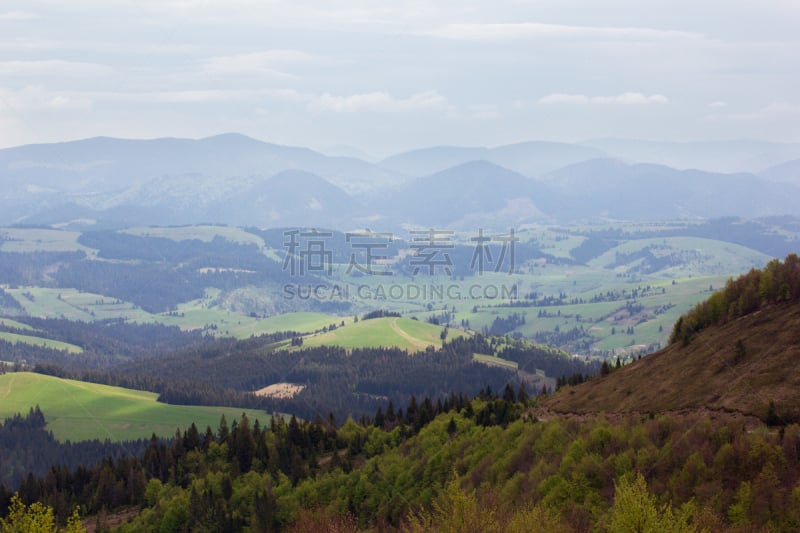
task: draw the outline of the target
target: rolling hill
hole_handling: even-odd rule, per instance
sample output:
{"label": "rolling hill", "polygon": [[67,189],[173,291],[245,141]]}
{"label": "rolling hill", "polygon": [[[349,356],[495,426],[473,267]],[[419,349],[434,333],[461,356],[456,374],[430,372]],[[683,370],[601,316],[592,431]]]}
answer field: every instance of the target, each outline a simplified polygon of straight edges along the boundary
{"label": "rolling hill", "polygon": [[487,161],[472,161],[410,182],[388,197],[381,206],[381,211],[388,213],[397,221],[411,222],[417,224],[452,228],[505,227],[546,217],[537,206],[542,187],[537,182],[517,173]]}
{"label": "rolling hill", "polygon": [[583,146],[597,149],[629,162],[651,163],[665,165],[680,169],[701,169],[706,171],[730,173],[735,172],[759,172],[766,168],[800,156],[800,143],[780,143],[764,141],[742,140],[718,141],[698,141],[678,142],[620,139],[595,139],[580,143]]}
{"label": "rolling hill", "polygon": [[[382,347],[397,347],[413,352],[424,350],[429,347],[435,347],[440,346],[442,341],[440,336],[444,328],[439,326],[406,318],[390,317],[362,320],[327,332],[306,337],[302,346],[313,346],[332,345],[347,348]],[[448,340],[464,334],[458,331],[448,330]]]}
{"label": "rolling hill", "polygon": [[[196,140],[186,139],[133,140],[98,138],[54,144],[22,146],[0,150],[0,224],[67,225],[71,227],[117,228],[126,226],[219,223],[265,227],[322,225],[339,229],[368,226],[389,229],[410,225],[452,224],[454,228],[498,227],[544,219],[566,221],[606,218],[628,220],[733,216],[749,217],[796,214],[800,185],[791,178],[800,147],[767,143],[656,144],[597,141],[586,145],[548,142],[526,142],[492,148],[436,147],[398,154],[375,164],[352,158],[327,156],[309,149],[268,144],[236,133]],[[740,174],[671,168],[691,168],[694,160],[702,167]],[[786,160],[790,162],[758,175],[742,173],[759,171]],[[721,167],[712,163],[725,157],[734,162]]]}
{"label": "rolling hill", "polygon": [[769,168],[760,174],[764,178],[775,181],[793,183],[800,186],[800,159],[794,159]]}
{"label": "rolling hill", "polygon": [[409,151],[386,158],[380,164],[383,168],[412,176],[420,177],[432,174],[473,161],[484,160],[515,171],[529,177],[537,177],[562,167],[582,161],[607,156],[604,151],[591,147],[556,142],[530,141],[491,148],[481,147],[459,147],[445,146],[426,148]]}
{"label": "rolling hill", "polygon": [[[301,170],[315,174],[351,192],[356,192],[399,183],[401,177],[395,173],[355,158],[327,156],[306,148],[289,147],[262,142],[239,134],[226,134],[202,139],[171,139],[133,140],[102,137],[61,143],[22,146],[0,150],[0,181],[3,185],[0,223],[19,222],[36,213],[52,216],[55,209],[63,210],[60,221],[76,218],[99,218],[130,221],[134,214],[127,212],[126,206],[148,207],[147,202],[133,202],[149,192],[161,193],[167,187],[177,190],[194,189],[195,194],[189,196],[195,206],[198,194],[205,202],[212,200],[220,185],[233,185],[257,177],[268,177],[290,170]],[[150,207],[148,213],[162,223],[186,222],[168,216],[163,209]],[[37,223],[48,222],[48,216],[33,218]],[[141,214],[137,222],[148,223]]]}
{"label": "rolling hill", "polygon": [[800,197],[800,189],[791,184],[770,182],[751,174],[724,174],[694,170],[677,170],[667,166],[651,164],[626,164],[618,160],[596,159],[569,166],[552,173],[543,179],[551,188],[552,203],[547,212],[564,220],[598,217],[627,220],[697,218],[709,218],[729,216],[759,217],[774,214],[790,214],[799,212],[794,199]]}

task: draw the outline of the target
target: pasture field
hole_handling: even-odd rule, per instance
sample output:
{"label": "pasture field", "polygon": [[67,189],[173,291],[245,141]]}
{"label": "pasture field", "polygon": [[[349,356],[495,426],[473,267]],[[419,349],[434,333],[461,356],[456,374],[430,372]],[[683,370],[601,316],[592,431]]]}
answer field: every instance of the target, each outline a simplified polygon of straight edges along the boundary
{"label": "pasture field", "polygon": [[[525,323],[515,328],[507,334],[520,334],[527,338],[532,338],[537,334],[559,330],[565,332],[582,327],[593,337],[592,350],[605,351],[614,350],[635,351],[654,343],[666,345],[673,323],[698,302],[708,298],[711,289],[720,289],[727,280],[726,276],[683,278],[650,282],[619,284],[612,286],[603,286],[601,290],[584,293],[566,291],[567,299],[583,298],[585,303],[576,303],[543,307],[479,306],[475,309],[456,313],[455,321],[468,320],[470,329],[480,332],[491,327],[496,318],[503,318],[515,313],[525,316]],[[592,297],[610,291],[628,291],[649,285],[651,289],[634,300],[630,298],[621,298],[614,301],[589,302]],[[631,314],[625,310],[628,301],[641,305],[641,309]],[[625,334],[629,326],[634,328],[633,335]]]}
{"label": "pasture field", "polygon": [[77,354],[83,353],[83,348],[72,344],[40,337],[4,332],[0,332],[0,339],[13,344],[19,343],[43,347],[56,350],[67,351],[68,353]]}
{"label": "pasture field", "polygon": [[22,306],[28,315],[37,317],[58,318],[91,322],[96,320],[122,318],[134,321],[147,321],[152,315],[128,302],[121,301],[115,298],[97,294],[82,292],[75,289],[61,288],[23,287],[15,289],[6,289]]}
{"label": "pasture field", "polygon": [[257,333],[272,333],[280,331],[295,331],[303,333],[316,331],[332,324],[339,325],[343,319],[346,322],[352,322],[352,317],[343,317],[321,313],[309,312],[294,312],[274,316],[258,320],[255,325]]}
{"label": "pasture field", "polygon": [[476,353],[472,356],[474,360],[491,366],[498,366],[511,369],[518,370],[518,363],[514,361],[511,361],[500,358],[499,357]]}
{"label": "pasture field", "polygon": [[[354,323],[349,319],[344,327],[338,327],[334,330],[305,337],[303,346],[312,346],[333,345],[346,348],[387,347],[393,346],[412,352],[423,350],[430,346],[440,346],[442,341],[440,337],[443,327],[407,318],[388,317],[365,320]],[[461,331],[448,329],[448,339],[465,334]]]}
{"label": "pasture field", "polygon": [[0,228],[0,236],[4,240],[0,240],[0,252],[62,252],[83,251],[90,256],[96,256],[96,250],[83,246],[78,242],[78,238],[81,234],[80,232],[41,228]]}
{"label": "pasture field", "polygon": [[58,378],[25,372],[0,374],[0,417],[10,417],[17,413],[26,414],[30,408],[39,405],[45,416],[48,428],[59,441],[76,441],[94,439],[108,439],[115,441],[149,438],[153,434],[164,437],[171,437],[179,427],[182,431],[194,423],[202,433],[208,425],[215,430],[219,425],[220,417],[224,413],[229,424],[240,418],[243,411],[253,423],[257,418],[264,424],[269,422],[269,416],[264,412],[234,408],[168,405],[156,401],[157,393],[140,391]]}
{"label": "pasture field", "polygon": [[19,330],[34,332],[35,328],[21,322],[16,321],[8,318],[0,318],[0,327],[11,328]]}
{"label": "pasture field", "polygon": [[[426,328],[428,319],[450,320],[450,333],[463,326],[475,332],[489,331],[496,318],[506,318],[513,313],[525,316],[525,323],[502,332],[533,339],[546,333],[547,341],[577,352],[605,353],[637,350],[640,345],[664,344],[676,318],[710,294],[709,288],[720,289],[728,278],[766,264],[771,258],[752,249],[724,241],[695,237],[635,238],[651,231],[678,229],[686,222],[667,222],[578,227],[531,226],[516,233],[521,242],[535,242],[543,252],[559,259],[518,261],[513,273],[492,271],[410,276],[408,270],[398,269],[392,277],[347,274],[347,264],[335,264],[332,277],[325,280],[326,286],[350,287],[345,296],[287,299],[279,283],[206,289],[205,297],[178,304],[174,311],[156,314],[147,313],[132,303],[66,288],[21,287],[7,290],[31,316],[87,321],[120,318],[133,322],[154,322],[241,339],[290,329],[305,334],[336,324],[335,330],[305,338],[306,345],[336,344],[348,347],[395,345],[411,351],[440,344],[440,329],[422,331],[404,320],[415,318]],[[237,227],[203,225],[175,227],[139,227],[123,230],[130,234],[166,238],[175,240],[196,239],[208,242],[216,238],[257,246],[267,255],[274,254],[259,236]],[[83,249],[77,242],[78,232],[41,229],[0,228],[0,236],[11,240],[0,243],[1,251],[66,250]],[[620,243],[611,248],[583,264],[572,262],[571,252],[588,238],[576,233],[603,231],[615,236],[604,240]],[[353,323],[353,316],[377,309],[399,311],[403,316],[394,329],[382,321],[368,327]],[[578,327],[588,331],[592,338],[573,345],[557,334]],[[563,304],[544,307],[527,306],[526,296],[562,298]],[[651,290],[635,299],[620,294],[650,286]],[[622,311],[629,301],[639,307],[633,313]],[[617,293],[611,302],[603,295]],[[33,337],[36,333],[16,332]],[[516,298],[508,298],[512,288]],[[331,302],[342,306],[324,306]]]}
{"label": "pasture field", "polygon": [[688,237],[671,237],[667,238],[640,239],[624,242],[588,262],[591,267],[626,270],[632,265],[624,261],[625,256],[631,256],[633,262],[636,253],[648,248],[654,256],[662,258],[672,256],[679,260],[678,264],[668,266],[654,273],[657,277],[668,278],[676,278],[718,275],[728,272],[745,272],[754,267],[762,268],[772,257],[737,244],[704,238]]}

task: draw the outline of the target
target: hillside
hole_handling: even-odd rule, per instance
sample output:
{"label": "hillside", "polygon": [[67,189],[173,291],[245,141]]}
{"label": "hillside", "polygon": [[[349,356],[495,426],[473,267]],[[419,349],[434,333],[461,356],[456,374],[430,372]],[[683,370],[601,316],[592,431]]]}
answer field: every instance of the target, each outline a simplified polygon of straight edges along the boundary
{"label": "hillside", "polygon": [[605,152],[592,147],[556,142],[530,141],[491,148],[479,147],[460,147],[444,146],[418,149],[388,157],[379,164],[384,168],[412,176],[423,176],[435,173],[476,160],[484,160],[499,165],[530,177],[537,177],[562,167],[589,159],[608,156]]}
{"label": "hillside", "polygon": [[722,325],[708,327],[696,335],[687,346],[679,341],[658,352],[614,371],[609,375],[557,393],[544,403],[544,408],[560,413],[636,412],[649,413],[702,408],[739,412],[765,419],[770,401],[774,401],[777,416],[785,421],[800,420],[800,302],[770,306]]}
{"label": "hillside", "polygon": [[544,188],[539,183],[513,171],[484,160],[465,163],[407,183],[383,202],[380,211],[390,213],[397,221],[412,221],[418,224],[448,227],[505,227],[544,218],[537,204]]}

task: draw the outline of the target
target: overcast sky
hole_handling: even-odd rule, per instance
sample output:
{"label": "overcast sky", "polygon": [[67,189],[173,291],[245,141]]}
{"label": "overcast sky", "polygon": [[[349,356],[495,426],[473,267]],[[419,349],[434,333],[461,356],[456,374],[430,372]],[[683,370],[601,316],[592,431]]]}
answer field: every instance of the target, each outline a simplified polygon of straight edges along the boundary
{"label": "overcast sky", "polygon": [[174,136],[195,138],[236,131],[270,142],[326,149],[339,145],[358,147],[375,156],[428,145],[497,145],[527,140],[578,141],[602,136],[670,140],[725,139],[740,138],[798,142],[800,131],[800,0],[654,0],[406,1],[132,0],[0,0],[0,146],[78,139],[100,135],[131,138]]}

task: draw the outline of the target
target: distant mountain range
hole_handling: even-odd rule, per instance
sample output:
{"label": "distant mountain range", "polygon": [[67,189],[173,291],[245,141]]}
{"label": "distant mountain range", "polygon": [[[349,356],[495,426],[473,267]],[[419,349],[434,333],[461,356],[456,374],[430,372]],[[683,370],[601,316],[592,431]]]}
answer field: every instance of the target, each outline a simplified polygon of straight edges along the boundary
{"label": "distant mountain range", "polygon": [[608,153],[592,147],[553,142],[527,142],[491,148],[439,147],[428,148],[406,152],[385,159],[379,164],[384,168],[412,176],[427,176],[471,161],[484,160],[515,171],[528,177],[538,177],[568,165],[589,159],[610,157]]}
{"label": "distant mountain range", "polygon": [[[796,199],[800,197],[800,145],[754,142],[678,143],[608,140],[579,144],[531,142],[491,148],[438,147],[406,152],[374,164],[354,157],[331,157],[309,149],[268,144],[236,133],[196,140],[180,139],[130,140],[98,138],[63,143],[21,146],[0,151],[0,224],[61,224],[75,222],[99,225],[221,223],[267,227],[294,225],[338,227],[393,227],[412,225],[458,228],[507,227],[535,221],[568,221],[604,218],[628,220],[800,214]],[[664,164],[667,160],[679,168],[702,168],[706,170],[680,170]],[[717,173],[706,169],[716,167],[739,172]]]}
{"label": "distant mountain range", "polygon": [[779,143],[747,140],[725,141],[671,142],[618,139],[598,139],[581,143],[582,146],[598,149],[630,163],[637,162],[660,164],[680,169],[697,169],[715,172],[729,173],[744,172],[757,173],[783,162],[800,157],[800,143]]}

